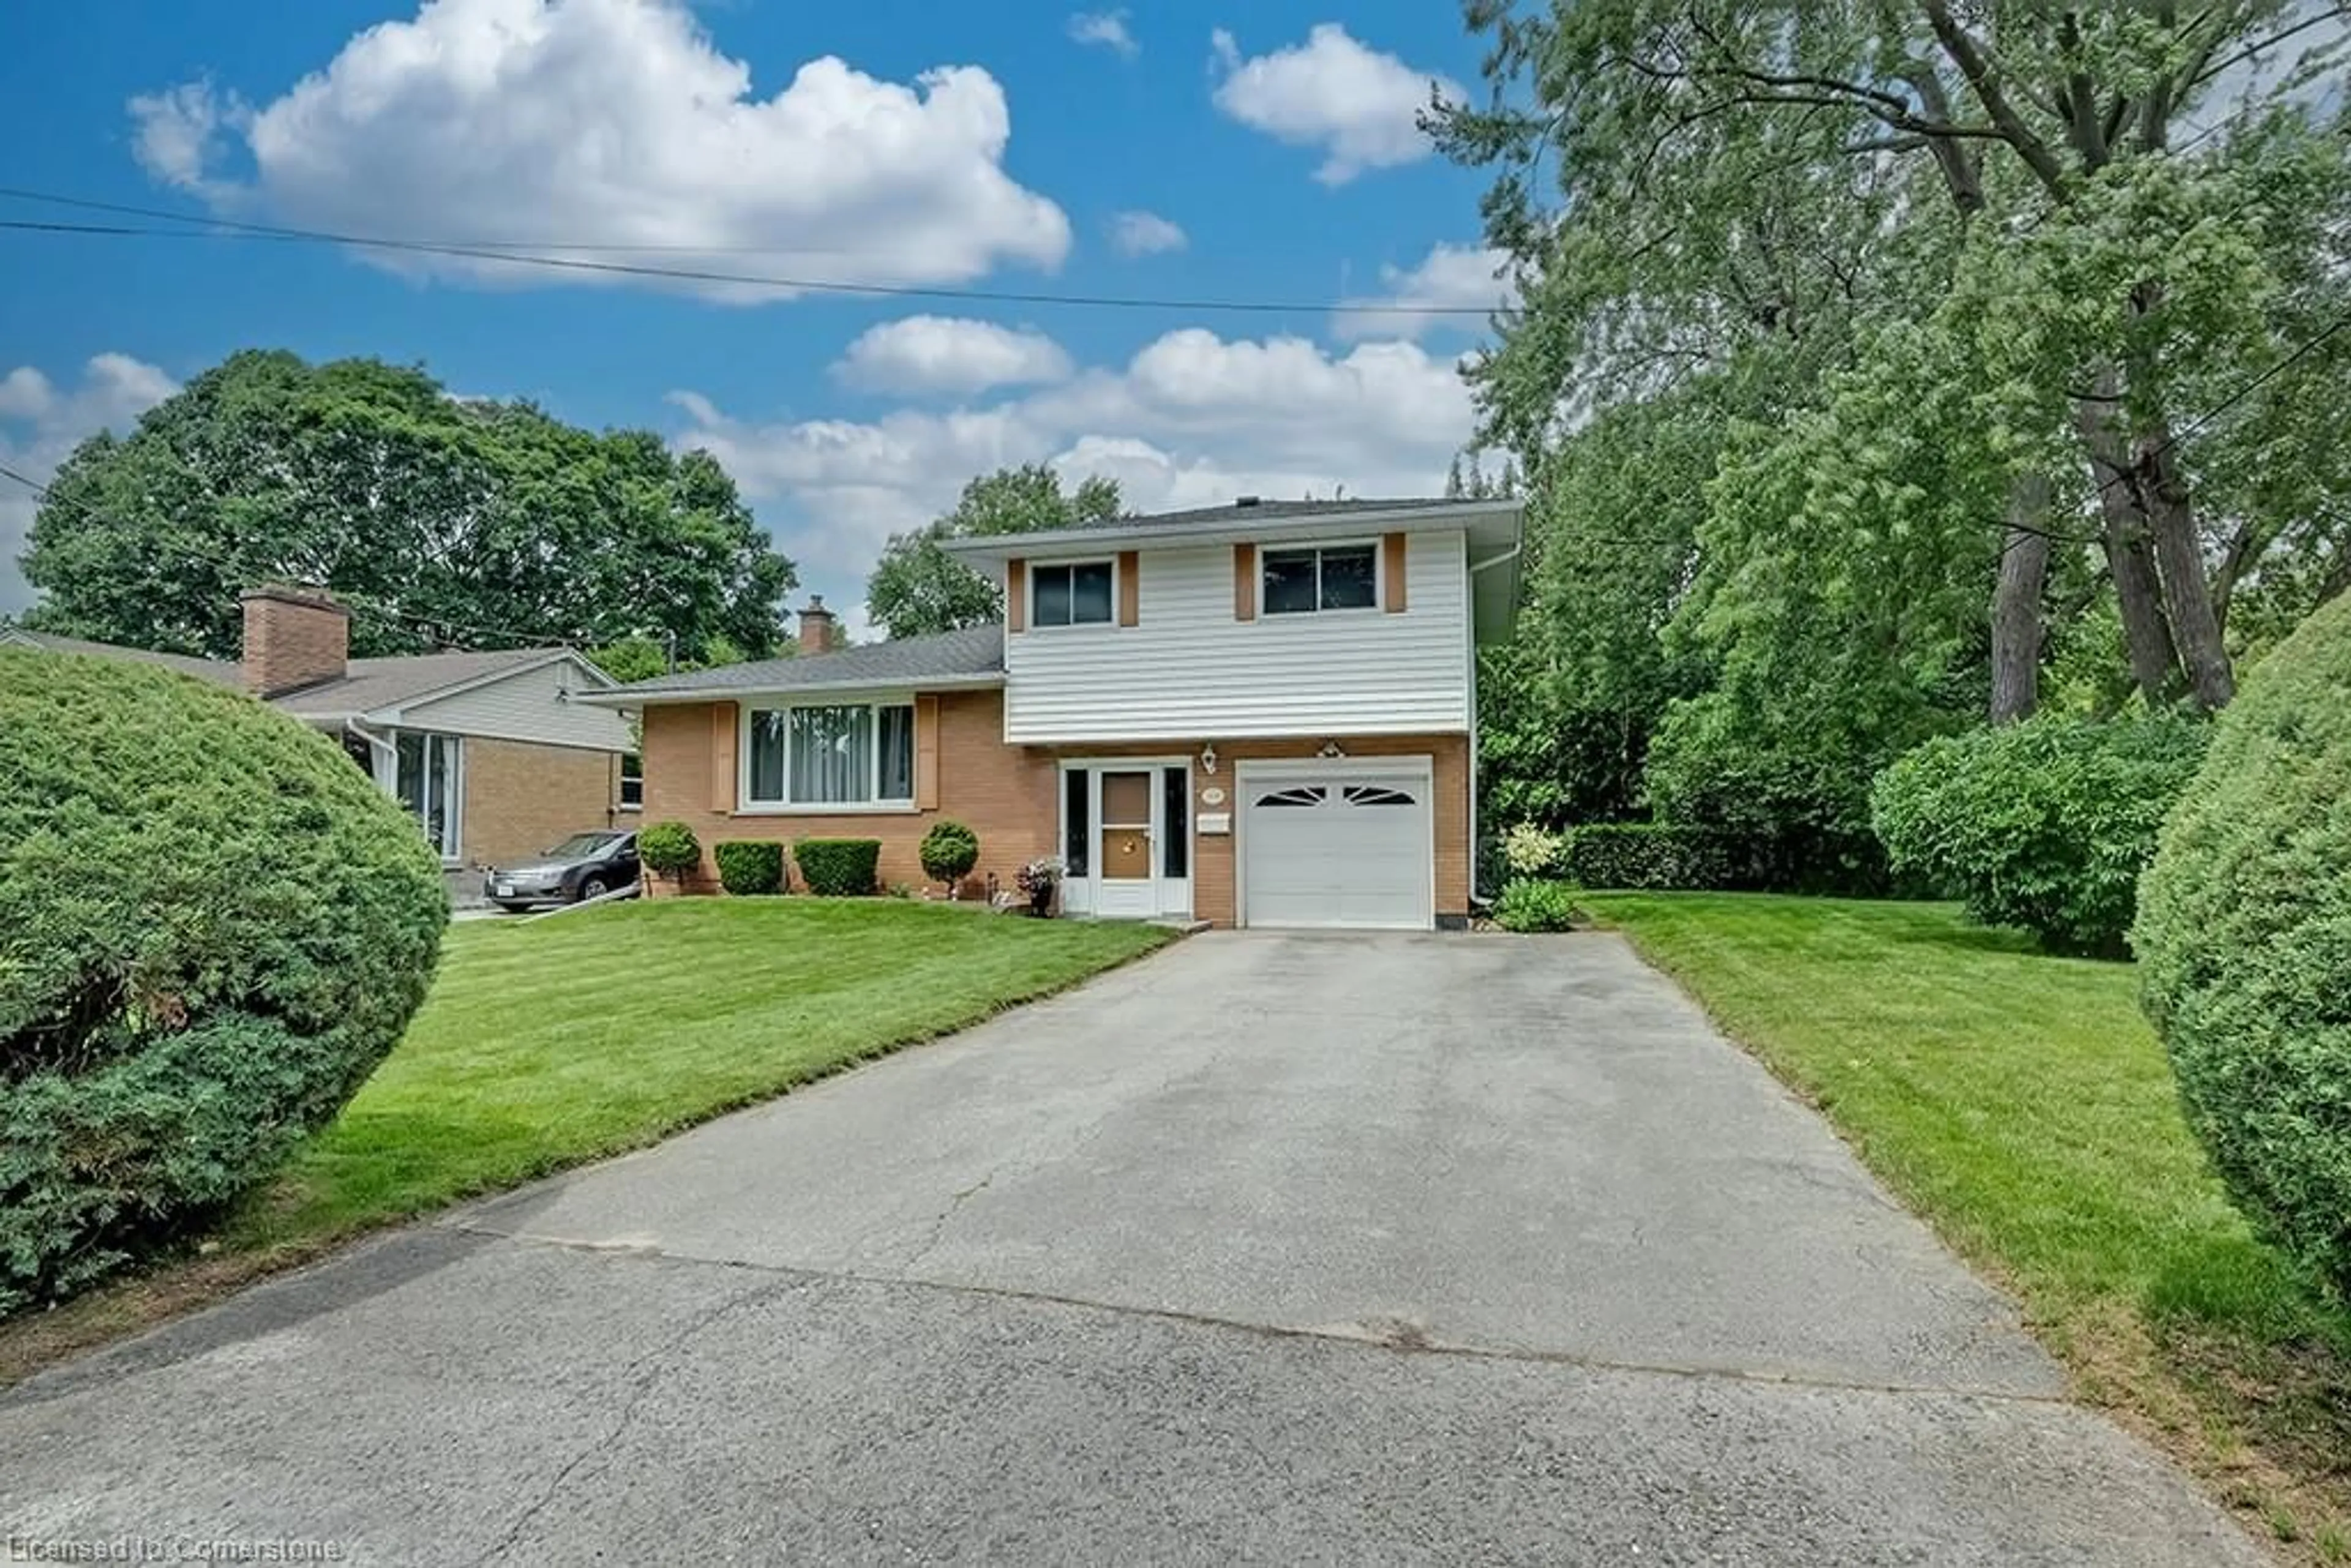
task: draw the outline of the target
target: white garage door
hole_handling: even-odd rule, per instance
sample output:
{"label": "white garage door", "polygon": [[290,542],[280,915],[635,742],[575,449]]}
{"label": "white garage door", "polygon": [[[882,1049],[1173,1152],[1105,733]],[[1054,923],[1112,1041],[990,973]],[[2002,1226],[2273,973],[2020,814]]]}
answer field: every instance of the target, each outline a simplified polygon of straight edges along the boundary
{"label": "white garage door", "polygon": [[1430,779],[1426,772],[1348,771],[1251,779],[1242,790],[1243,923],[1251,925],[1425,928],[1432,926]]}

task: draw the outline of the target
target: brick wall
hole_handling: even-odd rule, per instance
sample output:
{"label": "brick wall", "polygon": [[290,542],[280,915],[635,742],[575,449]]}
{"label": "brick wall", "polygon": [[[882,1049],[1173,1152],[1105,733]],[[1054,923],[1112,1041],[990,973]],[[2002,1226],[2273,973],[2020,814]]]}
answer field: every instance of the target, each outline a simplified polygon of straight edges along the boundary
{"label": "brick wall", "polygon": [[537,854],[572,833],[614,824],[620,758],[609,752],[468,737],[463,742],[463,788],[462,851],[466,861],[474,866],[509,862]]}
{"label": "brick wall", "polygon": [[[924,883],[917,850],[931,823],[948,817],[971,826],[982,843],[977,877],[994,871],[1008,889],[1020,863],[1059,851],[1059,757],[1190,756],[1195,809],[1238,812],[1233,768],[1240,760],[1311,758],[1325,741],[1322,736],[1278,740],[1216,741],[1219,772],[1206,776],[1196,760],[1207,737],[1142,745],[1049,748],[1008,746],[1002,739],[1003,695],[988,691],[940,694],[936,810],[837,815],[734,812],[736,716],[733,704],[649,707],[644,714],[645,822],[679,820],[692,827],[705,849],[699,891],[716,887],[710,846],[728,839],[791,841],[806,837],[872,837],[882,841],[882,883]],[[1346,738],[1341,741],[1350,758],[1427,755],[1434,760],[1437,911],[1442,916],[1466,915],[1469,907],[1471,861],[1468,824],[1469,744],[1464,734]],[[1193,864],[1194,914],[1220,926],[1235,923],[1235,834],[1195,837]],[[1203,808],[1197,795],[1207,788],[1223,788],[1228,798],[1221,807]]]}
{"label": "brick wall", "polygon": [[247,689],[264,699],[343,676],[347,670],[349,611],[324,591],[272,584],[246,591],[241,597],[243,622],[241,674]]}

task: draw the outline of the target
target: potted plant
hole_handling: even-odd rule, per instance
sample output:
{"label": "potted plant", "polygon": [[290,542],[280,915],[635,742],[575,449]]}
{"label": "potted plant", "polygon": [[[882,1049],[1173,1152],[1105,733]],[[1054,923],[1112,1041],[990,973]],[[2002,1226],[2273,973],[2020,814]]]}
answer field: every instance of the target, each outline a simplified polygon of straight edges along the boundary
{"label": "potted plant", "polygon": [[1017,877],[1017,886],[1028,901],[1030,915],[1041,918],[1050,915],[1055,893],[1063,873],[1063,863],[1059,857],[1047,856],[1029,862],[1021,867]]}

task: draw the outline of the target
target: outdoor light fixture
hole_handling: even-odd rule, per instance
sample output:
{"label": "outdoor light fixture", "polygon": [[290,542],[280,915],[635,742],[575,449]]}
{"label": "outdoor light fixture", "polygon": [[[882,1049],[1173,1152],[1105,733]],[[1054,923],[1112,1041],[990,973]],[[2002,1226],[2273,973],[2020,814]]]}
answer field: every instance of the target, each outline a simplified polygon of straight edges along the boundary
{"label": "outdoor light fixture", "polygon": [[1216,774],[1217,768],[1217,755],[1212,742],[1204,746],[1200,757],[1201,766],[1206,773],[1212,776]]}
{"label": "outdoor light fixture", "polygon": [[1336,739],[1326,741],[1318,753],[1318,757],[1323,759],[1333,759],[1345,758],[1346,754]]}

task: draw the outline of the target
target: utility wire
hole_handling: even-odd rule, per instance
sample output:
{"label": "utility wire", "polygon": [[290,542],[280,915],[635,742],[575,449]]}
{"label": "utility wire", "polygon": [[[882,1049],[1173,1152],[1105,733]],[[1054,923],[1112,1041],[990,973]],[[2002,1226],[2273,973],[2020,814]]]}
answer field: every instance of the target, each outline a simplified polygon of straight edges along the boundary
{"label": "utility wire", "polygon": [[178,226],[81,224],[25,219],[0,220],[0,230],[127,237],[240,237],[340,246],[401,254],[422,254],[589,275],[693,282],[866,298],[902,298],[1002,304],[1255,314],[1326,314],[1491,319],[1500,307],[1426,305],[1364,300],[1287,301],[1096,295],[854,282],[603,260],[541,254],[551,249],[623,249],[583,243],[527,249],[506,242],[452,243],[439,240],[364,235],[196,216],[130,204],[102,202],[18,187],[0,186],[0,197],[158,221]]}

